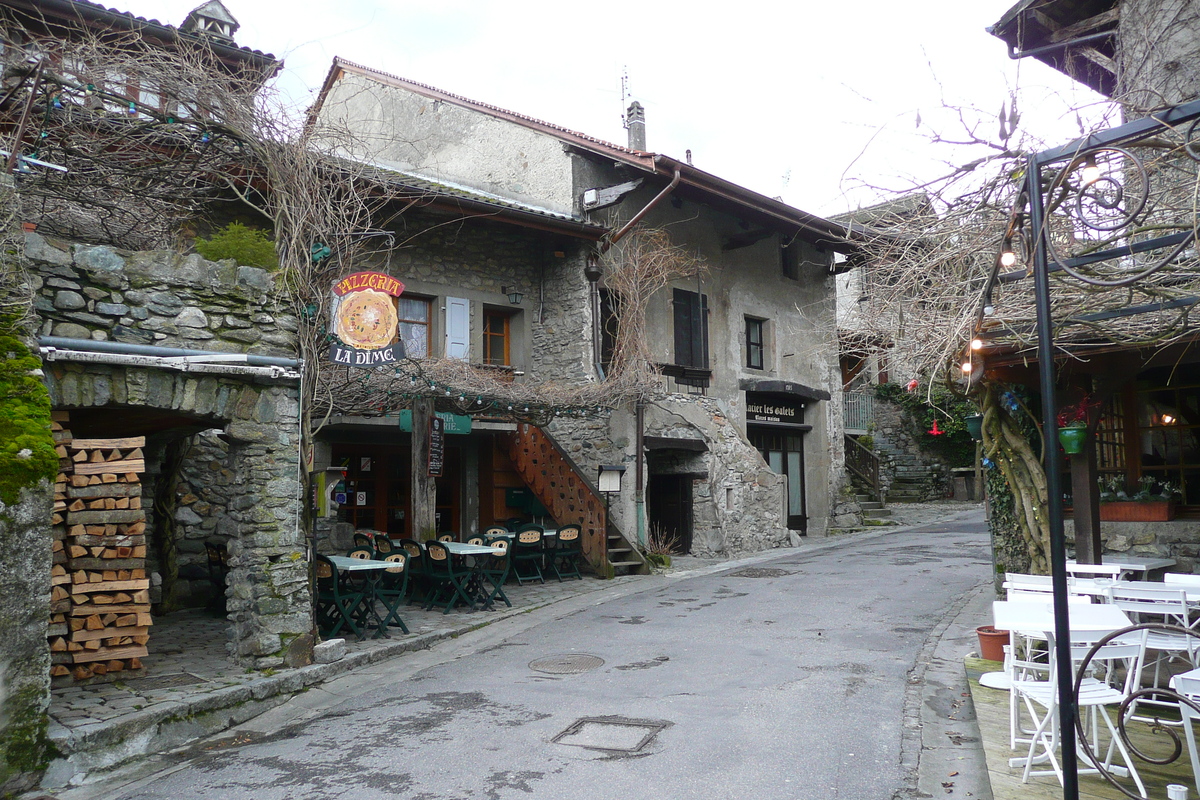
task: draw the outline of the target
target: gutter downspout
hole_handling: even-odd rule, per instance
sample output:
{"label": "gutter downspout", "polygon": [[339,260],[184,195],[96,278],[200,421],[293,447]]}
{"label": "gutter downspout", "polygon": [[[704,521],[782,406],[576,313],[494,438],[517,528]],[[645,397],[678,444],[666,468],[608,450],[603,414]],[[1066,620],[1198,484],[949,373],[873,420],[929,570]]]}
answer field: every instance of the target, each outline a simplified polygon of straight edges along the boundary
{"label": "gutter downspout", "polygon": [[631,228],[635,225],[651,210],[676,188],[681,179],[680,169],[676,168],[672,179],[666,187],[623,226],[611,236],[607,238],[601,246],[600,252],[605,253],[617,242],[627,234]]}

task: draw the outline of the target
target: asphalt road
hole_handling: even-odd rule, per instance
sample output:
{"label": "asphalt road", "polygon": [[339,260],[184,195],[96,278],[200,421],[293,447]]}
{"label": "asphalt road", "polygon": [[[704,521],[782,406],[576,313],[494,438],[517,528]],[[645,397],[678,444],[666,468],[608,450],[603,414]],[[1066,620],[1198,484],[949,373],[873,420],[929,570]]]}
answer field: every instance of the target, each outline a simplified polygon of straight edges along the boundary
{"label": "asphalt road", "polygon": [[777,557],[708,574],[682,575],[644,591],[582,603],[564,617],[488,627],[441,647],[351,674],[229,734],[155,763],[157,771],[117,787],[71,790],[70,798],[141,799],[438,798],[715,798],[888,800],[914,794],[921,725],[914,698],[924,714],[952,720],[960,703],[951,682],[928,681],[926,673],[936,642],[957,607],[990,578],[990,558],[983,524],[972,520],[783,550]]}

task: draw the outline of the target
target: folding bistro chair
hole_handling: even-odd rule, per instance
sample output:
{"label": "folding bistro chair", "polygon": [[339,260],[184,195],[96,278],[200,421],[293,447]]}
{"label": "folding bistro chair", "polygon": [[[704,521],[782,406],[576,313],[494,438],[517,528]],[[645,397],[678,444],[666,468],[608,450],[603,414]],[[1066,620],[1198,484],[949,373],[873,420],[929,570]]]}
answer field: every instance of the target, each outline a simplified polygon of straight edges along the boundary
{"label": "folding bistro chair", "polygon": [[[486,581],[485,588],[488,592],[485,605],[490,608],[498,597],[510,607],[513,605],[502,590],[511,573],[510,542],[507,536],[485,537],[485,546],[492,547],[493,553],[485,562],[481,570],[482,578]],[[490,591],[486,588],[490,585]]]}
{"label": "folding bistro chair", "polygon": [[548,565],[561,583],[565,577],[583,578],[578,568],[578,560],[581,555],[581,526],[577,524],[570,524],[558,528],[555,544],[550,544],[550,539],[546,538],[547,546],[546,550]]}
{"label": "folding bistro chair", "polygon": [[426,542],[426,552],[428,567],[428,573],[431,583],[431,592],[426,604],[427,611],[435,606],[442,606],[444,614],[448,613],[460,600],[476,611],[476,604],[465,586],[470,574],[459,570],[444,543],[436,541]]}
{"label": "folding bistro chair", "polygon": [[[1124,637],[1107,642],[1096,651],[1087,665],[1088,671],[1079,683],[1077,697],[1079,714],[1093,753],[1099,754],[1101,719],[1108,734],[1107,750],[1102,764],[1107,773],[1130,776],[1144,798],[1147,792],[1107,707],[1119,706],[1139,688],[1138,679],[1146,639],[1144,631],[1136,631]],[[1031,777],[1054,774],[1062,785],[1063,770],[1056,753],[1058,745],[1058,700],[1057,669],[1050,668],[1047,680],[1021,679],[1013,681],[1012,691],[1021,701],[1036,724],[1026,757],[1010,760],[1010,766],[1023,766],[1022,782],[1027,783]],[[1071,647],[1071,659],[1077,666],[1103,635],[1097,635],[1089,639],[1075,631]],[[1097,772],[1095,763],[1089,768],[1081,765],[1086,763],[1082,749],[1080,774]],[[1033,770],[1034,763],[1049,763],[1049,770]],[[1115,765],[1112,760],[1119,751],[1124,766]]]}
{"label": "folding bistro chair", "polygon": [[412,596],[409,602],[425,602],[429,595],[431,588],[428,566],[424,550],[419,542],[407,538],[398,540],[398,547],[408,554],[406,567],[409,583],[409,590]]}
{"label": "folding bistro chair", "polygon": [[[1183,586],[1138,582],[1122,583],[1118,582],[1108,589],[1109,601],[1126,612],[1136,622],[1155,622],[1189,629],[1189,610]],[[1153,654],[1153,687],[1163,687],[1163,666],[1173,661],[1186,660],[1194,669],[1200,659],[1200,639],[1182,631],[1150,630],[1146,638],[1146,650]],[[1138,704],[1155,705],[1173,709],[1177,707],[1176,702],[1152,698],[1138,700],[1131,709],[1131,716],[1136,713]],[[1152,656],[1148,655],[1144,661],[1150,662]]]}
{"label": "folding bistro chair", "polygon": [[365,597],[362,586],[354,582],[346,581],[331,561],[327,557],[317,554],[315,558],[314,565],[317,581],[317,600],[316,607],[319,625],[324,628],[323,633],[328,636],[335,636],[344,626],[349,628],[361,641],[363,633],[359,626]]}
{"label": "folding bistro chair", "polygon": [[408,575],[407,568],[408,554],[399,549],[384,556],[382,560],[394,563],[396,566],[383,570],[376,586],[376,597],[383,605],[387,612],[383,619],[383,626],[393,625],[401,628],[406,635],[409,631],[399,614],[399,607],[406,602]]}
{"label": "folding bistro chair", "polygon": [[544,554],[542,545],[543,531],[541,526],[531,524],[524,525],[517,533],[510,549],[510,556],[513,561],[513,572],[520,585],[535,580],[545,583],[541,567]]}

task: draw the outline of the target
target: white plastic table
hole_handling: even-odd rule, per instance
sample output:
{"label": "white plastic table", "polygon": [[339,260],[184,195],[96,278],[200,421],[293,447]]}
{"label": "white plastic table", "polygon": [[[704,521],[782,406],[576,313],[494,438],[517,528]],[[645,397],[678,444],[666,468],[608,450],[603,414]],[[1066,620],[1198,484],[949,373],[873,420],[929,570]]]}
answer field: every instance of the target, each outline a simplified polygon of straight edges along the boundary
{"label": "white plastic table", "polygon": [[[1177,563],[1175,559],[1162,557],[1143,557],[1126,555],[1118,556],[1110,556],[1106,555],[1101,557],[1103,565],[1117,566],[1121,567],[1123,573],[1140,573],[1141,580],[1146,580],[1150,572],[1154,570],[1173,566]],[[1066,562],[1073,565],[1077,563],[1073,558]]]}

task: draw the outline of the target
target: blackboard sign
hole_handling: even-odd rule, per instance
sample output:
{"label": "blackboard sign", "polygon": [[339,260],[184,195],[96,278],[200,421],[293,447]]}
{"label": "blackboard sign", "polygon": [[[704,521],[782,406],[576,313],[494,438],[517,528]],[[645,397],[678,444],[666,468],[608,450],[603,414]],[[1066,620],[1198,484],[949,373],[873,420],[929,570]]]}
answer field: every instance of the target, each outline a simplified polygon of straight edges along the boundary
{"label": "blackboard sign", "polygon": [[438,477],[442,475],[444,464],[445,421],[437,416],[433,416],[430,421],[429,444],[429,464],[428,475]]}

